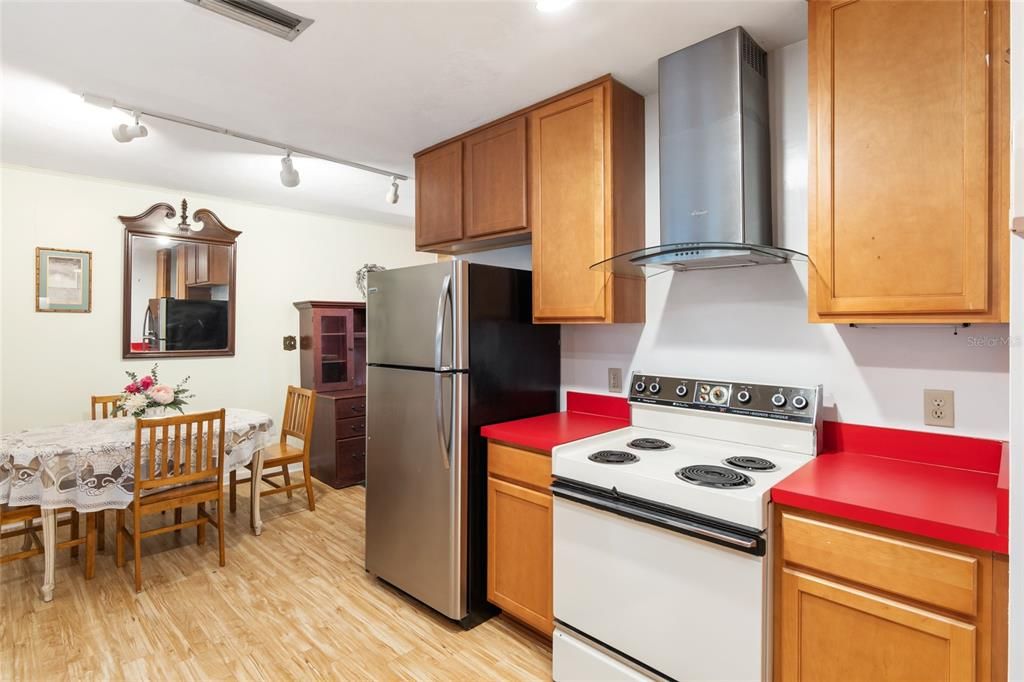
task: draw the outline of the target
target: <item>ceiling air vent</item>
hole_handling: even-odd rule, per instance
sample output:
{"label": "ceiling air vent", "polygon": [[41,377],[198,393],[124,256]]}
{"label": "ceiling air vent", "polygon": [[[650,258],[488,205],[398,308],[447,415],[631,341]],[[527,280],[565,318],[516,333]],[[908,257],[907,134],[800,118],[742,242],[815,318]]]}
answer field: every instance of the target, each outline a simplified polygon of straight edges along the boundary
{"label": "ceiling air vent", "polygon": [[292,41],[313,23],[313,19],[303,17],[261,0],[185,0],[188,2],[281,38]]}

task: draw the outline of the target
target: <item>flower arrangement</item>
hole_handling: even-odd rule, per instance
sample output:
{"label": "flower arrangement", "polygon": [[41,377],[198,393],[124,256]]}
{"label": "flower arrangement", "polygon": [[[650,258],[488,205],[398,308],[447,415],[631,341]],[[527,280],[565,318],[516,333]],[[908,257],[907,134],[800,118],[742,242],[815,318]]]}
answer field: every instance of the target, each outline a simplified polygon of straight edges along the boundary
{"label": "flower arrangement", "polygon": [[126,375],[132,380],[124,387],[121,398],[121,405],[126,413],[136,418],[142,418],[148,408],[159,408],[172,409],[184,414],[182,407],[187,404],[187,399],[195,396],[185,386],[191,377],[187,376],[173,388],[169,385],[159,383],[158,374],[158,365],[154,364],[150,374],[144,376],[140,379],[136,373],[131,371],[126,371]]}

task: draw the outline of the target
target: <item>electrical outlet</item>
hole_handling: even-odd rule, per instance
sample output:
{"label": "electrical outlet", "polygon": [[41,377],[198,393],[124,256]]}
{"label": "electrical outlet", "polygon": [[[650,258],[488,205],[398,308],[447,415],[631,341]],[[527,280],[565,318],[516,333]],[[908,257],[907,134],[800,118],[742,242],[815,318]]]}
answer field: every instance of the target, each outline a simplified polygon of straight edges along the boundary
{"label": "electrical outlet", "polygon": [[621,368],[608,368],[608,391],[612,393],[621,393],[623,389],[622,376],[622,372]]}
{"label": "electrical outlet", "polygon": [[955,424],[955,413],[954,392],[950,390],[924,389],[924,424],[952,428]]}

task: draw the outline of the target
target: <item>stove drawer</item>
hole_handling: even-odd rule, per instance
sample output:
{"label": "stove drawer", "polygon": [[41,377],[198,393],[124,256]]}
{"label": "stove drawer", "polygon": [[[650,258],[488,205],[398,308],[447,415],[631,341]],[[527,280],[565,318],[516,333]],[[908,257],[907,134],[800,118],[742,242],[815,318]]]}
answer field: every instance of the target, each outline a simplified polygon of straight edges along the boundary
{"label": "stove drawer", "polygon": [[971,555],[916,543],[909,540],[861,529],[836,525],[823,520],[809,518],[786,511],[781,518],[783,558],[787,564],[797,564],[834,576],[917,601],[969,615],[976,615],[978,608],[978,559]]}

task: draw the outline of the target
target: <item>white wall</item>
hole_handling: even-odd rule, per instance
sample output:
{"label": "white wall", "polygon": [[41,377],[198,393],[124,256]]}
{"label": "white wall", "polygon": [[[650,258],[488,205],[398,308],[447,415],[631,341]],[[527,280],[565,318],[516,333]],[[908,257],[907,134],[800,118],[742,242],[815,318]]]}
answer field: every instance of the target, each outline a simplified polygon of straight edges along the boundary
{"label": "white wall", "polygon": [[[1004,342],[1006,326],[972,327],[955,334],[952,327],[855,328],[807,323],[807,266],[803,264],[656,275],[647,281],[647,325],[564,326],[562,334],[562,389],[606,392],[608,367],[667,374],[746,379],[770,383],[823,384],[829,418],[849,422],[928,430],[922,423],[922,389],[929,388],[953,389],[956,393],[956,433],[996,438],[1008,437],[1008,352]],[[806,41],[775,51],[769,56],[773,145],[773,174],[777,244],[807,252],[807,112]],[[656,95],[647,97],[647,244],[659,244],[658,117]]]}
{"label": "white wall", "polygon": [[[1011,443],[1010,590],[1009,679],[1024,680],[1024,235],[1011,238],[1011,320],[1010,337],[1016,343],[1011,348],[1010,439]],[[1024,217],[1024,50],[1015,49],[1011,51],[1011,117],[1015,122],[1011,181],[1012,193],[1012,215]],[[1024,45],[1024,3],[1015,2],[1011,4],[1011,45]]]}
{"label": "white wall", "polygon": [[[0,260],[3,278],[0,318],[3,333],[0,431],[6,432],[38,425],[88,418],[89,394],[117,392],[126,382],[123,370],[148,371],[151,361],[121,359],[123,228],[116,216],[137,214],[161,200],[177,205],[183,196],[180,190],[117,183],[111,181],[5,166],[0,172],[3,197]],[[243,231],[238,241],[236,331],[236,354],[233,358],[160,359],[161,378],[171,383],[191,374],[195,409],[236,406],[261,410],[280,418],[286,384],[299,382],[299,353],[282,351],[282,336],[298,334],[298,314],[291,303],[304,299],[360,300],[354,272],[368,261],[391,268],[434,261],[430,254],[415,254],[410,229],[347,221],[332,217],[188,193],[190,209],[210,208],[230,227]],[[93,250],[93,312],[89,314],[35,313],[33,303],[35,246]]]}

